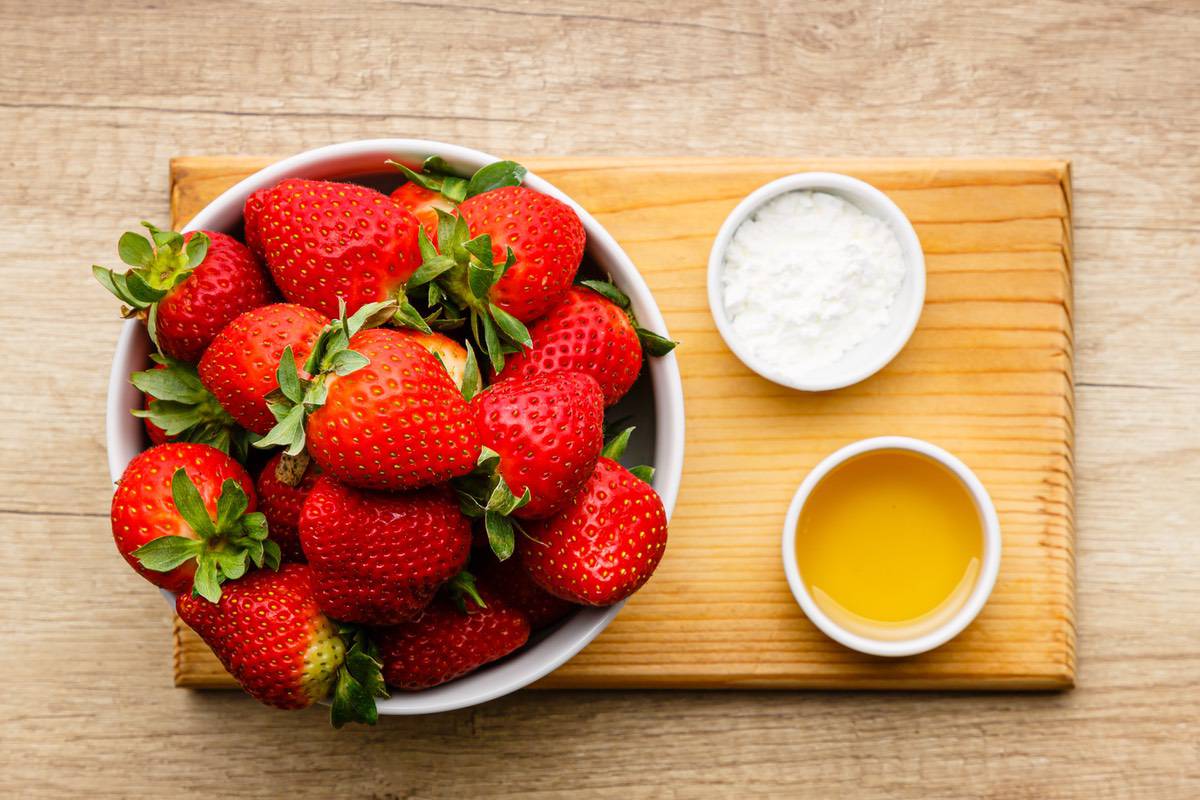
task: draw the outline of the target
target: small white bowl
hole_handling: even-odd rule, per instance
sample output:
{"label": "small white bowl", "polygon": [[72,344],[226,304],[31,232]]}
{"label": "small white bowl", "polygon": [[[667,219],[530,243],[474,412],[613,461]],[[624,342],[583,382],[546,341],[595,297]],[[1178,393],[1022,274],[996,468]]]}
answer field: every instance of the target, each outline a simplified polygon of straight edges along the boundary
{"label": "small white bowl", "polygon": [[[470,148],[433,141],[406,139],[373,139],[348,142],[310,150],[272,164],[231,187],[198,213],[183,231],[202,229],[235,232],[241,223],[244,203],[249,194],[290,177],[317,179],[355,179],[399,184],[400,174],[385,165],[387,158],[418,166],[428,155],[440,155],[455,169],[467,175],[498,158]],[[380,714],[405,715],[440,712],[476,705],[520,689],[553,671],[590,643],[617,615],[624,603],[609,607],[581,609],[521,652],[460,679],[420,692],[394,692],[390,698],[377,701]],[[640,429],[627,454],[628,463],[649,463],[655,467],[653,485],[670,516],[678,494],[684,447],[684,415],[681,379],[674,352],[663,357],[647,359],[648,387],[642,379],[612,413],[629,418]],[[146,446],[142,422],[130,414],[130,409],[141,407],[142,397],[129,381],[129,372],[147,368],[150,344],[143,325],[131,319],[124,325],[114,355],[107,398],[106,433],[109,471],[115,483],[131,459]],[[564,201],[577,211],[587,233],[586,255],[628,295],[641,325],[667,336],[666,326],[649,288],[617,241],[580,205],[544,179],[530,171],[523,184]]]}
{"label": "small white bowl", "polygon": [[[895,203],[882,192],[864,181],[837,173],[811,172],[789,175],[766,184],[749,195],[734,208],[720,228],[710,253],[707,272],[708,303],[716,325],[726,344],[746,366],[768,380],[793,389],[816,392],[842,388],[866,379],[887,365],[907,343],[918,322],[924,302],[926,273],[923,251],[911,223]],[[793,191],[815,191],[836,195],[888,224],[898,236],[907,273],[893,305],[889,324],[845,353],[834,363],[811,370],[798,379],[792,380],[766,365],[738,338],[725,312],[722,280],[726,251],[738,227],[766,203],[778,196]]]}
{"label": "small white bowl", "polygon": [[[793,497],[783,530],[782,553],[785,572],[790,589],[807,617],[826,635],[847,647],[871,655],[891,657],[909,656],[932,650],[958,635],[980,612],[993,590],[1001,560],[1001,540],[999,522],[992,500],[981,482],[963,462],[945,450],[922,440],[907,437],[886,436],[866,439],[847,445],[822,460],[806,477]],[[983,541],[982,563],[974,585],[960,609],[942,624],[916,637],[897,640],[872,639],[848,630],[831,619],[815,602],[802,579],[797,561],[796,546],[797,528],[801,512],[807,499],[817,484],[837,466],[860,454],[881,450],[905,450],[921,454],[947,467],[961,482],[973,499],[980,519]]]}

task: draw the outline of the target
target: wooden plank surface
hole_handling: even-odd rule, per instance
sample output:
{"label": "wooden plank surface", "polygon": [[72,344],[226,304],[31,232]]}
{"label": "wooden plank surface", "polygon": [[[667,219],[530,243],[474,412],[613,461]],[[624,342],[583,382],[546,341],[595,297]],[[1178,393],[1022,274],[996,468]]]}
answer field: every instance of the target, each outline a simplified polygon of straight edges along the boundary
{"label": "wooden plank surface", "polygon": [[[1072,414],[1073,409],[1069,189],[1066,163],[1053,161],[854,160],[837,162],[772,159],[519,159],[580,202],[618,239],[648,281],[678,348],[687,415],[686,457],[667,556],[653,579],[594,643],[538,684],[543,688],[743,688],[1043,689],[1073,686],[1075,670]],[[995,499],[1005,550],[998,584],[984,612],[963,634],[937,651],[902,660],[880,659],[852,652],[827,639],[802,616],[786,584],[778,552],[782,523],[792,494],[806,472],[832,450],[857,439],[882,434],[913,435],[950,448],[974,469]],[[834,169],[883,187],[913,221],[928,257],[926,307],[916,333],[901,355],[875,378],[845,390],[814,395],[785,390],[753,374],[724,346],[708,311],[705,276],[708,253],[720,224],[739,199],[766,182],[793,172]],[[172,222],[178,229],[216,195],[272,159],[185,157],[171,160]],[[212,688],[236,685],[196,635],[178,622],[174,627],[176,685]]]}
{"label": "wooden plank surface", "polygon": [[[0,351],[9,379],[0,383],[0,622],[7,633],[0,666],[7,683],[0,729],[0,796],[28,798],[235,797],[492,798],[637,798],[750,797],[1194,800],[1200,793],[1200,439],[1200,322],[1195,311],[1200,272],[1200,121],[1194,78],[1200,71],[1200,9],[1194,0],[781,2],[521,0],[502,4],[365,0],[354,4],[63,0],[0,3]],[[167,221],[167,162],[175,153],[289,153],[332,142],[377,135],[432,137],[494,152],[609,155],[957,156],[1050,154],[1072,159],[1075,289],[1078,688],[1047,694],[656,691],[538,691],[435,717],[387,719],[375,729],[329,732],[322,710],[291,714],[261,708],[234,692],[179,692],[170,681],[169,609],[114,556],[108,525],[102,410],[108,365],[119,324],[110,298],[92,284],[88,264],[115,265],[115,238],[143,218]]]}

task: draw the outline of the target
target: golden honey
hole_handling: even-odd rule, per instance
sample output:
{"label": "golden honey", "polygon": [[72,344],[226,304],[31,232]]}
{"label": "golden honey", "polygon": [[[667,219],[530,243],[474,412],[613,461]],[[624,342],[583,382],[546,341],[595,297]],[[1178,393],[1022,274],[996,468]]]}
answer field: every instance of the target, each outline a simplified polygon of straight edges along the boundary
{"label": "golden honey", "polygon": [[964,604],[978,577],[983,555],[983,533],[979,515],[969,491],[947,467],[923,455],[906,450],[892,449],[862,453],[833,468],[813,489],[802,508],[795,540],[799,574],[815,604],[845,630],[876,640],[905,639],[921,635],[945,623]]}

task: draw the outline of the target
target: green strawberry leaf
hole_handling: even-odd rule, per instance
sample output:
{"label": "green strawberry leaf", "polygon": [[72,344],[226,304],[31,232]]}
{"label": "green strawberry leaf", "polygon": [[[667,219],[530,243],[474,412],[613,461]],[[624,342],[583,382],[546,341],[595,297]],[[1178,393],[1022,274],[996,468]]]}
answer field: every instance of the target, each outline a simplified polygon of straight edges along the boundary
{"label": "green strawberry leaf", "polygon": [[407,297],[401,300],[394,313],[394,320],[398,326],[414,329],[427,334],[433,331],[417,309],[408,302]]}
{"label": "green strawberry leaf", "polygon": [[465,342],[464,346],[467,352],[463,381],[461,389],[465,399],[469,401],[477,395],[482,387],[483,381],[474,349],[470,342]]}
{"label": "green strawberry leaf", "polygon": [[204,232],[195,232],[185,246],[186,266],[187,270],[191,270],[200,265],[203,261],[206,255],[210,245],[210,239]]}
{"label": "green strawberry leaf", "polygon": [[463,569],[446,584],[451,597],[462,611],[466,612],[465,604],[463,600],[464,596],[469,597],[480,609],[487,608],[487,604],[479,593],[474,575]]}
{"label": "green strawberry leaf", "polygon": [[347,669],[356,680],[374,697],[389,697],[382,673],[382,664],[380,660],[362,648],[359,643],[355,642],[347,653],[345,664]]}
{"label": "green strawberry leaf", "polygon": [[200,539],[208,539],[216,533],[216,529],[198,490],[184,468],[180,467],[173,474],[171,484],[173,501],[180,515]]}
{"label": "green strawberry leaf", "polygon": [[461,203],[467,196],[468,181],[452,175],[446,175],[442,181],[441,194],[456,204]]}
{"label": "green strawberry leaf", "polygon": [[389,159],[384,163],[401,171],[408,180],[426,189],[433,191],[440,191],[441,187],[441,178],[438,176],[415,171],[403,164]]}
{"label": "green strawberry leaf", "polygon": [[214,604],[218,602],[221,596],[220,581],[217,571],[216,562],[211,558],[207,558],[202,555],[198,559],[196,571],[193,581],[193,594],[203,598]]}
{"label": "green strawberry leaf", "polygon": [[629,309],[631,300],[612,283],[607,281],[591,280],[583,280],[578,283],[595,291],[622,309]]}
{"label": "green strawberry leaf", "polygon": [[212,551],[210,555],[215,564],[218,571],[218,583],[228,580],[235,580],[243,576],[247,572],[249,554],[245,548],[234,551]]}
{"label": "green strawberry leaf", "polygon": [[638,465],[628,469],[629,472],[639,479],[648,484],[652,482],[655,471],[653,467],[646,465]]}
{"label": "green strawberry leaf", "polygon": [[531,335],[525,325],[519,320],[495,304],[489,304],[488,311],[505,337],[509,340],[526,348],[532,347]]}
{"label": "green strawberry leaf", "polygon": [[233,530],[248,507],[249,501],[247,496],[238,481],[231,479],[225,479],[222,484],[217,506],[217,518],[216,527],[218,531],[226,531]]}
{"label": "green strawberry leaf", "polygon": [[145,279],[134,270],[125,275],[126,288],[131,298],[142,308],[156,302],[166,296],[168,290],[154,287],[147,283]]}
{"label": "green strawberry leaf", "polygon": [[513,495],[505,480],[497,473],[495,477],[495,484],[484,507],[488,510],[506,516],[530,502],[531,498],[528,486],[520,497]]}
{"label": "green strawberry leaf", "polygon": [[502,187],[520,185],[527,173],[526,167],[512,161],[498,161],[480,168],[471,178],[466,189],[466,197],[472,197]]}
{"label": "green strawberry leaf", "polygon": [[339,668],[331,704],[330,721],[334,728],[339,729],[349,722],[357,722],[370,725],[377,724],[378,712],[374,699],[369,691],[357,680],[352,675],[345,665]]}
{"label": "green strawberry leaf", "polygon": [[664,356],[670,352],[676,347],[678,343],[640,327],[635,327],[635,331],[642,345],[644,351],[652,356],[659,357]]}
{"label": "green strawberry leaf", "polygon": [[304,449],[306,439],[304,423],[305,419],[305,408],[303,404],[297,404],[289,410],[283,418],[263,437],[252,444],[256,447],[262,449],[267,449],[278,446],[286,447],[286,453],[290,455],[296,455]]}
{"label": "green strawberry leaf", "polygon": [[154,250],[150,242],[143,235],[133,232],[125,232],[120,238],[118,244],[118,255],[122,262],[132,267],[143,267],[150,266],[154,259]]}
{"label": "green strawberry leaf", "polygon": [[440,176],[444,176],[453,174],[453,170],[447,161],[441,157],[436,155],[430,155],[424,161],[422,165],[422,170],[426,173],[432,173]]}
{"label": "green strawberry leaf", "polygon": [[634,427],[627,427],[606,443],[601,454],[604,457],[617,461],[621,458],[627,447],[631,435],[635,429]]}
{"label": "green strawberry leaf", "polygon": [[268,539],[263,542],[264,556],[264,565],[268,568],[274,571],[278,571],[281,564],[282,558],[280,546],[274,540]]}
{"label": "green strawberry leaf", "polygon": [[133,551],[132,555],[137,558],[143,567],[158,572],[167,572],[198,556],[204,546],[201,541],[181,536],[164,536],[152,540]]}
{"label": "green strawberry leaf", "polygon": [[495,511],[487,511],[484,516],[485,528],[490,548],[499,560],[503,561],[511,557],[515,549],[515,535],[511,520],[507,517]]}
{"label": "green strawberry leaf", "polygon": [[284,396],[293,403],[300,403],[304,395],[304,387],[299,376],[292,347],[288,345],[283,352],[276,371],[276,375],[280,390]]}
{"label": "green strawberry leaf", "polygon": [[430,240],[424,226],[422,225],[418,227],[418,246],[422,261],[428,261],[438,256],[438,252],[436,248]]}
{"label": "green strawberry leaf", "polygon": [[343,323],[347,337],[352,337],[361,330],[379,327],[387,323],[392,319],[397,301],[393,300],[384,300],[365,304],[361,307]]}
{"label": "green strawberry leaf", "polygon": [[356,351],[347,349],[337,352],[331,359],[330,366],[333,372],[340,376],[344,376],[364,367],[370,363],[369,359]]}

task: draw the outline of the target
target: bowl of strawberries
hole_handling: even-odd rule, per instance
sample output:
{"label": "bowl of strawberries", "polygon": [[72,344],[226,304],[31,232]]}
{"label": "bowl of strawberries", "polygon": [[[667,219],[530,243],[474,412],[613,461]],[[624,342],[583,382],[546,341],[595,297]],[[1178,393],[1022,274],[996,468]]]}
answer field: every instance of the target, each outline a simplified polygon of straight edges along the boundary
{"label": "bowl of strawberries", "polygon": [[108,465],[116,486],[111,509],[113,540],[130,567],[159,588],[249,695],[284,710],[329,703],[332,723],[374,722],[379,714],[425,714],[478,704],[524,687],[560,666],[595,638],[651,576],[663,556],[682,466],[683,406],[679,372],[662,317],[646,284],[617,242],[579,204],[522,166],[468,148],[423,140],[379,139],[323,147],[274,163],[224,192],[178,233],[153,226],[119,237],[120,268],[93,267],[97,280],[121,301],[126,319],[113,362],[107,408]]}

